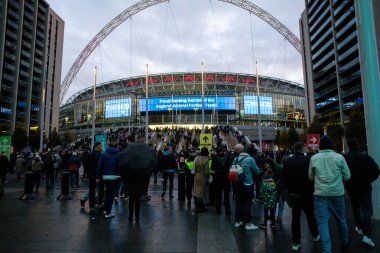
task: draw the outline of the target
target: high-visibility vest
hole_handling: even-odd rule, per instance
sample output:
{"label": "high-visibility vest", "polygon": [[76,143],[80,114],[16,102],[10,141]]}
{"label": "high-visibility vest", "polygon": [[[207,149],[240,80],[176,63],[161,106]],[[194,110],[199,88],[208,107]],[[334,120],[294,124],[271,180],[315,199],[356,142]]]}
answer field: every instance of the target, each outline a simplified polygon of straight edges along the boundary
{"label": "high-visibility vest", "polygon": [[212,164],[212,160],[210,158],[209,163],[209,174],[213,174],[216,172],[211,169]]}
{"label": "high-visibility vest", "polygon": [[186,158],[185,163],[190,171],[192,171],[193,166],[194,162],[195,161],[188,161]]}

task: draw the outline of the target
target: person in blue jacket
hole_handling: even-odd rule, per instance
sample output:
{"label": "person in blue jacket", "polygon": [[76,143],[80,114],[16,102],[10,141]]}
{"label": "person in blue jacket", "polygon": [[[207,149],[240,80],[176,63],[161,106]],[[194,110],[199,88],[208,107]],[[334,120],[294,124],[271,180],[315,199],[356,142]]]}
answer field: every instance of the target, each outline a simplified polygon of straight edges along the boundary
{"label": "person in blue jacket", "polygon": [[107,190],[106,192],[105,203],[104,217],[107,219],[113,218],[115,215],[111,212],[114,198],[120,178],[120,170],[118,166],[119,155],[118,157],[119,152],[118,145],[116,141],[111,141],[108,148],[107,148],[105,153],[101,156],[98,163],[97,170],[96,182],[99,183],[102,178]]}

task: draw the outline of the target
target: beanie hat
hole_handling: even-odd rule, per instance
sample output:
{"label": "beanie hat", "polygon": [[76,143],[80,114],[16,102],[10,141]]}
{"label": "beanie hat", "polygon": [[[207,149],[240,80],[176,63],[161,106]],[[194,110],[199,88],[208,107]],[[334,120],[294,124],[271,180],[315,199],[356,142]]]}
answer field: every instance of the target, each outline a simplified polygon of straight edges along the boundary
{"label": "beanie hat", "polygon": [[201,149],[200,156],[208,156],[209,154],[209,152],[207,148],[205,147],[204,147]]}
{"label": "beanie hat", "polygon": [[321,150],[328,149],[333,149],[333,142],[329,136],[325,135],[320,139],[319,149]]}

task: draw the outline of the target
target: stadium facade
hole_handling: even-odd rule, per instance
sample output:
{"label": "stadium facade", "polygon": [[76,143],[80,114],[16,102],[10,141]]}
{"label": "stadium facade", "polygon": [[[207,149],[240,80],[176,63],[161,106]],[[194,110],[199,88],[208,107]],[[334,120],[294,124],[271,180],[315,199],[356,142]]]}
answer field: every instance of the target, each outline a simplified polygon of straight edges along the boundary
{"label": "stadium facade", "polygon": [[[170,125],[181,125],[192,126],[201,124],[202,100],[202,73],[196,72],[187,72],[183,73],[170,73],[150,75],[148,78],[149,126]],[[257,125],[259,109],[256,85],[257,79],[255,75],[231,73],[209,72],[203,74],[205,123],[209,125],[222,124]],[[96,128],[144,125],[146,114],[146,103],[145,96],[146,76],[140,76],[111,81],[96,86]],[[289,126],[293,124],[300,127],[304,121],[304,111],[305,103],[303,86],[293,82],[270,77],[260,76],[259,80],[260,92],[260,113],[263,126]],[[93,117],[93,86],[72,95],[60,109],[60,131],[86,129],[91,129]]]}

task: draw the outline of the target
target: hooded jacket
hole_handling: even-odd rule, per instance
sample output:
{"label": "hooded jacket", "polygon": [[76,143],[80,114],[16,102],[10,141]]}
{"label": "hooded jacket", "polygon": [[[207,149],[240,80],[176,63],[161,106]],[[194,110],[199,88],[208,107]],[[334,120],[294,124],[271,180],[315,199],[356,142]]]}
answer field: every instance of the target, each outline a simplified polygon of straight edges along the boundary
{"label": "hooded jacket", "polygon": [[97,168],[97,174],[96,178],[98,179],[102,178],[104,180],[114,180],[120,177],[120,170],[118,165],[119,157],[119,149],[117,148],[110,147],[108,148],[107,148],[105,153],[100,157]]}
{"label": "hooded jacket", "polygon": [[346,184],[347,190],[352,193],[368,193],[372,191],[371,183],[377,179],[380,173],[379,168],[375,161],[368,155],[364,154],[358,150],[350,150],[344,157],[347,163],[351,173],[351,178]]}

